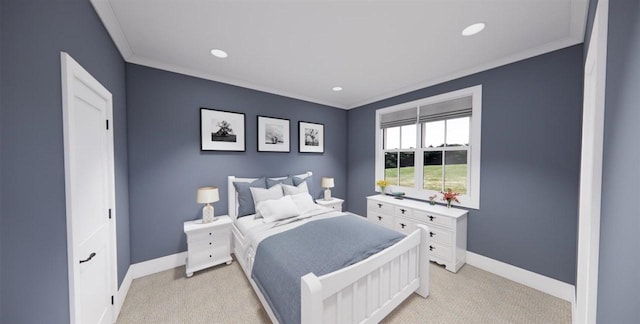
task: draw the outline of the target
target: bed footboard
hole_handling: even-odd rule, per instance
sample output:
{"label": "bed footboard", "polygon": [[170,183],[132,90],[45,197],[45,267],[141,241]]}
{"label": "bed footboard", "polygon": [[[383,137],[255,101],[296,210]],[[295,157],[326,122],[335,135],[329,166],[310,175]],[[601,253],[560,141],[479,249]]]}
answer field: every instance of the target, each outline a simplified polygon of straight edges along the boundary
{"label": "bed footboard", "polygon": [[427,297],[429,293],[429,260],[427,252],[428,242],[428,228],[423,225],[417,225],[418,229],[396,244],[385,250],[360,262],[343,269],[318,277],[311,273],[302,277],[301,288],[301,316],[302,323],[376,323],[380,321],[387,315],[414,291],[423,297]]}

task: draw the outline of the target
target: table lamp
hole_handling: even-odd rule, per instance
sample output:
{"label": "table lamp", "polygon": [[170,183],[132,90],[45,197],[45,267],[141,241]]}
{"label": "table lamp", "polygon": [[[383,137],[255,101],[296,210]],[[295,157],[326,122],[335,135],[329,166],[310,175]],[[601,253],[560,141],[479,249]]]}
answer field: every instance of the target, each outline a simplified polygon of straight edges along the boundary
{"label": "table lamp", "polygon": [[325,187],[324,196],[324,200],[327,201],[331,200],[331,192],[329,188],[333,188],[334,186],[334,178],[327,177],[323,177],[321,180],[321,185],[324,189]]}
{"label": "table lamp", "polygon": [[211,203],[219,201],[219,193],[217,187],[202,187],[197,189],[197,202],[203,204],[207,204],[203,208],[202,213],[202,217],[203,223],[208,223],[214,221],[214,208],[209,204]]}

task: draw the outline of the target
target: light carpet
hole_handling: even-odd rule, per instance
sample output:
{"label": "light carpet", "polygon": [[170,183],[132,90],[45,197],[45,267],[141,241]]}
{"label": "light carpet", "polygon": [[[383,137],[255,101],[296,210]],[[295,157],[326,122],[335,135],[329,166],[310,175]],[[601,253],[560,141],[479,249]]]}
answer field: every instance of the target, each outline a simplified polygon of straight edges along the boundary
{"label": "light carpet", "polygon": [[[430,295],[426,300],[414,294],[406,300],[388,316],[384,319],[383,323],[571,323],[571,304],[563,300],[468,265],[463,266],[458,273],[454,274],[432,263],[430,283]],[[221,265],[195,273],[192,278],[186,278],[184,266],[134,280],[128,293],[117,322],[121,324],[130,323],[270,323],[269,318],[236,261],[231,265]]]}

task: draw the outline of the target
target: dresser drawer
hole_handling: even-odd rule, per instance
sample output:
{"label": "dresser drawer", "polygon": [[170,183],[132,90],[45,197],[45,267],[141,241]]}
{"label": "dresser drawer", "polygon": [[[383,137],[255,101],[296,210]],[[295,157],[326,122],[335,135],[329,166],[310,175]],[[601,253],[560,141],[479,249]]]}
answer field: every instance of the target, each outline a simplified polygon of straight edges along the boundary
{"label": "dresser drawer", "polygon": [[370,211],[374,211],[380,213],[389,214],[393,214],[395,205],[390,204],[373,200],[368,200],[367,203],[367,209]]}
{"label": "dresser drawer", "polygon": [[224,228],[222,229],[216,229],[201,231],[194,232],[187,235],[187,242],[189,243],[201,241],[214,241],[221,242],[230,240],[230,232],[228,228]]}
{"label": "dresser drawer", "polygon": [[189,242],[188,241],[188,246],[189,250],[200,251],[205,249],[209,249],[218,247],[223,246],[229,246],[230,244],[228,240],[221,236],[219,236],[215,239],[207,239]]}
{"label": "dresser drawer", "polygon": [[207,248],[199,250],[194,250],[193,252],[189,251],[189,267],[196,267],[205,263],[212,262],[220,259],[227,258],[230,254],[227,246],[215,246],[211,248]]}
{"label": "dresser drawer", "polygon": [[398,217],[394,217],[393,228],[397,231],[407,234],[411,233],[415,228],[415,224],[414,222],[404,218]]}
{"label": "dresser drawer", "polygon": [[429,255],[437,258],[445,262],[451,262],[452,260],[452,247],[440,244],[432,241],[433,242],[429,242]]}
{"label": "dresser drawer", "polygon": [[413,215],[413,210],[410,208],[399,206],[394,206],[394,215],[404,217],[412,217]]}
{"label": "dresser drawer", "polygon": [[386,215],[369,210],[367,214],[367,218],[372,222],[377,223],[380,225],[385,226],[389,228],[393,228],[393,216]]}
{"label": "dresser drawer", "polygon": [[453,228],[455,224],[455,220],[452,218],[431,213],[417,210],[413,212],[413,217],[420,220],[424,222],[428,225],[429,224],[434,224],[445,227],[449,228]]}
{"label": "dresser drawer", "polygon": [[444,244],[451,246],[453,245],[453,232],[433,226],[429,227],[429,232],[430,240],[433,242]]}

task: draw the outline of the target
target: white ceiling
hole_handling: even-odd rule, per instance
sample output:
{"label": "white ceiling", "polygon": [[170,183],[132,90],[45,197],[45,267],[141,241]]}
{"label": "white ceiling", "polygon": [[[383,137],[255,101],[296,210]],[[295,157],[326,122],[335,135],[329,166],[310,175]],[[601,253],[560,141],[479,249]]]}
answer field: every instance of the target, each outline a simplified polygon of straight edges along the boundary
{"label": "white ceiling", "polygon": [[[377,1],[355,0],[350,1],[196,0],[90,0],[126,61],[134,63],[347,109],[576,44],[583,42],[588,0],[469,0]],[[466,38],[460,34],[464,27],[477,22],[486,22],[485,31]],[[214,58],[210,53],[212,48],[224,49],[230,56],[225,59]],[[344,90],[336,93],[330,89],[340,85]]]}

